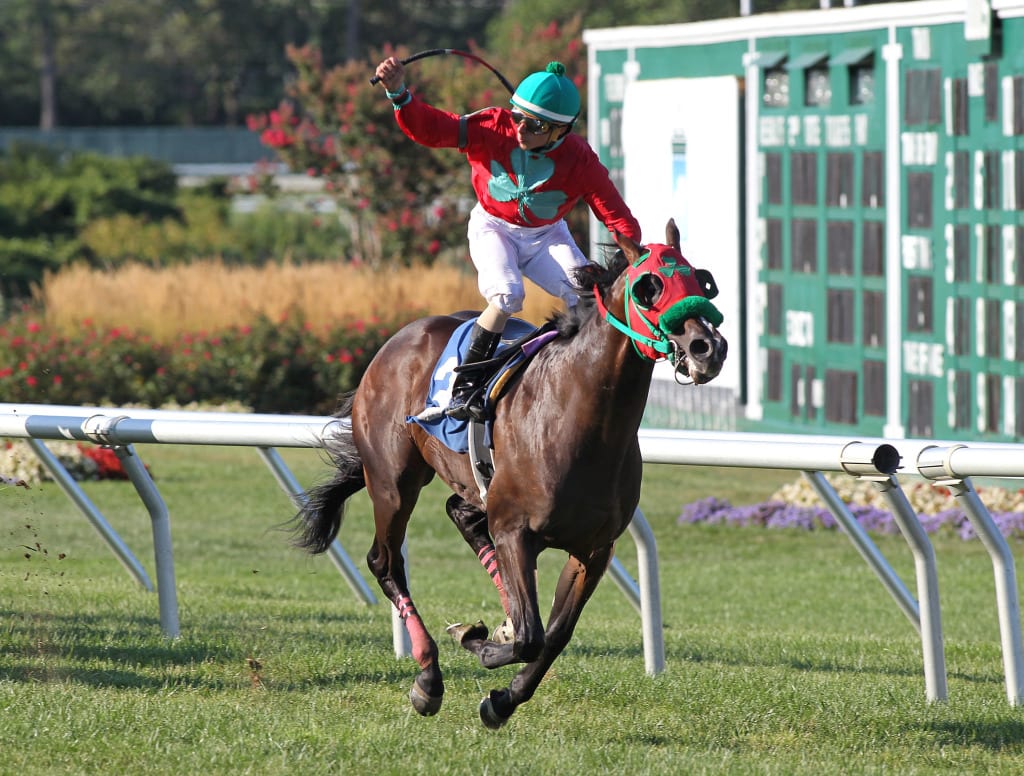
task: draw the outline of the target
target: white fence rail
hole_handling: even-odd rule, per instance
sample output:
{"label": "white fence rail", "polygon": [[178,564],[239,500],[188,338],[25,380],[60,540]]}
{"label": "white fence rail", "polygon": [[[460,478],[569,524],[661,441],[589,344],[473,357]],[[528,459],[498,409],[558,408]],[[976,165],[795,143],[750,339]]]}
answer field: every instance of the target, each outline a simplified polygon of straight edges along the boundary
{"label": "white fence rail", "polygon": [[[1024,700],[1024,665],[1017,585],[1012,552],[970,482],[972,476],[1024,477],[1024,445],[971,446],[925,440],[848,439],[727,432],[685,432],[642,429],[639,435],[644,462],[788,470],[802,472],[921,637],[927,699],[935,702],[948,698],[935,555],[930,542],[900,486],[896,471],[920,476],[952,490],[992,559],[1008,702],[1017,706]],[[274,449],[278,447],[318,447],[339,421],[329,417],[212,413],[0,403],[0,437],[24,437],[69,497],[82,510],[129,572],[148,589],[154,589],[140,564],[44,444],[43,440],[79,440],[113,446],[151,516],[163,632],[172,637],[179,633],[169,515],[133,446],[139,443],[255,446],[283,490],[295,501],[303,491]],[[839,472],[871,482],[885,498],[914,557],[917,596],[910,592],[821,472]],[[641,615],[646,671],[654,675],[665,668],[656,544],[650,527],[638,509],[629,529],[637,545],[640,583],[635,582],[616,560],[611,575]],[[368,604],[377,600],[337,541],[329,554],[356,594]],[[408,642],[398,618],[393,618],[396,655],[408,654]]]}
{"label": "white fence rail", "polygon": [[[298,504],[303,490],[278,454],[276,447],[316,448],[340,428],[341,421],[327,416],[297,416],[191,412],[100,407],[92,408],[62,405],[0,404],[0,437],[25,438],[48,471],[87,518],[128,571],[147,589],[154,590],[145,570],[80,487],[45,446],[43,440],[74,440],[112,446],[151,516],[161,628],[169,638],[180,634],[169,512],[133,445],[150,443],[255,447],[284,491]],[[656,546],[652,530],[639,509],[628,527],[637,547],[640,582],[635,582],[618,559],[613,559],[609,573],[641,616],[646,671],[651,675],[664,671],[664,650]],[[374,595],[337,539],[329,548],[330,557],[358,596],[367,603],[376,603]],[[396,654],[402,657],[410,652],[408,637],[398,615],[393,611],[393,636]]]}

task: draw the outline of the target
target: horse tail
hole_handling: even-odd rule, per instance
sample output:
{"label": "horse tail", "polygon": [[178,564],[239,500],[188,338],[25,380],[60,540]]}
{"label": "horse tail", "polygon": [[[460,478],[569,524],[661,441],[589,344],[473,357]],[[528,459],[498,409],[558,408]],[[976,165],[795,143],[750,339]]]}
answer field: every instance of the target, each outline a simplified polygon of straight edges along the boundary
{"label": "horse tail", "polygon": [[[305,502],[294,520],[297,524],[295,546],[314,554],[324,553],[337,536],[342,523],[347,500],[366,485],[360,456],[352,438],[351,427],[346,425],[343,430],[332,435],[325,443],[325,450],[336,468],[331,480],[313,487],[305,492]],[[345,397],[336,417],[343,419],[351,417],[352,394]]]}

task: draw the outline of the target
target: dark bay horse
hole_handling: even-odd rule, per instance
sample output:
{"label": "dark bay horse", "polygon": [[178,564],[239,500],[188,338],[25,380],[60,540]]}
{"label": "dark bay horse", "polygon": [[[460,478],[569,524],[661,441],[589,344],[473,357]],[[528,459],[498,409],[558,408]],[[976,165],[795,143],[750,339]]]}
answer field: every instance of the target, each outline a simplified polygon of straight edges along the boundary
{"label": "dark bay horse", "polygon": [[[372,502],[376,534],[367,558],[370,569],[404,621],[420,671],[409,694],[416,712],[427,716],[439,711],[444,690],[437,647],[411,600],[401,549],[419,492],[436,474],[453,490],[446,511],[494,578],[513,633],[507,641],[490,639],[483,624],[449,627],[450,633],[488,668],[525,663],[506,689],[492,691],[480,704],[480,717],[487,727],[498,728],[534,693],[546,671],[568,643],[582,611],[610,563],[615,543],[630,521],[639,500],[642,463],[637,437],[656,360],[667,357],[697,385],[717,377],[728,348],[717,328],[723,318],[710,301],[715,286],[708,273],[693,268],[679,252],[679,232],[669,220],[666,244],[639,245],[619,234],[617,252],[606,267],[590,263],[577,276],[582,301],[572,309],[552,316],[560,336],[541,349],[495,407],[491,447],[495,470],[484,505],[466,454],[455,453],[407,417],[421,412],[440,353],[465,316],[435,316],[413,322],[394,335],[375,356],[357,388],[337,414],[351,418],[351,431],[325,440],[337,470],[331,480],[309,490],[306,505],[297,516],[298,545],[312,552],[324,552],[339,532],[346,500],[366,486]],[[539,552],[552,547],[569,554],[557,584],[546,630],[539,613],[535,572]]]}

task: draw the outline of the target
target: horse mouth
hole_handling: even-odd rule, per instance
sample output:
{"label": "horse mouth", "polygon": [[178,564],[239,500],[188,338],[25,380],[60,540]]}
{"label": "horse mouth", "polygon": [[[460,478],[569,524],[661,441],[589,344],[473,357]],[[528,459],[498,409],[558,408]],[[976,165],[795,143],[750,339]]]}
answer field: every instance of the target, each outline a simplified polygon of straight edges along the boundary
{"label": "horse mouth", "polygon": [[719,375],[725,360],[727,352],[727,341],[719,334],[712,338],[697,337],[690,340],[682,347],[676,349],[676,371],[681,372],[691,380],[694,385],[701,385],[710,382]]}
{"label": "horse mouth", "polygon": [[712,372],[702,371],[693,371],[690,373],[690,377],[694,385],[703,385],[713,380],[720,373],[720,367]]}

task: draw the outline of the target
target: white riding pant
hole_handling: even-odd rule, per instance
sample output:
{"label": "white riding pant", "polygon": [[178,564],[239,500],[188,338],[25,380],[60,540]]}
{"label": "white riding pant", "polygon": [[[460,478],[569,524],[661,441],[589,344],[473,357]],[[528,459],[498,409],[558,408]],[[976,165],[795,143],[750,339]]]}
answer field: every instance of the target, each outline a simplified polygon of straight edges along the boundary
{"label": "white riding pant", "polygon": [[508,314],[513,314],[522,310],[525,297],[524,276],[553,296],[560,298],[571,308],[579,300],[572,287],[572,269],[588,264],[587,259],[575,242],[565,220],[539,227],[527,227],[511,224],[486,212],[479,203],[471,211],[468,224],[468,239],[471,259],[478,272],[478,287],[484,298],[493,306]]}

